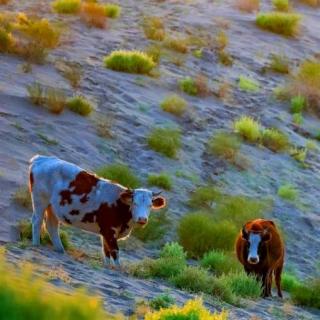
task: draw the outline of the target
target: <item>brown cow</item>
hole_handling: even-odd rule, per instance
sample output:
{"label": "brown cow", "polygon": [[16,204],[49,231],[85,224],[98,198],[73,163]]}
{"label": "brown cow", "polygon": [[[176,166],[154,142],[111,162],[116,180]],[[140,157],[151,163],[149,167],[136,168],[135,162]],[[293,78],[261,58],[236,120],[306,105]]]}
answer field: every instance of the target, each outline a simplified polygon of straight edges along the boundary
{"label": "brown cow", "polygon": [[263,292],[263,297],[267,297],[271,296],[272,277],[274,273],[278,296],[282,298],[281,285],[281,276],[284,260],[284,245],[279,233],[273,221],[261,219],[257,219],[248,222],[244,225],[236,241],[236,251],[238,259],[244,267],[247,274],[253,274],[262,282]]}

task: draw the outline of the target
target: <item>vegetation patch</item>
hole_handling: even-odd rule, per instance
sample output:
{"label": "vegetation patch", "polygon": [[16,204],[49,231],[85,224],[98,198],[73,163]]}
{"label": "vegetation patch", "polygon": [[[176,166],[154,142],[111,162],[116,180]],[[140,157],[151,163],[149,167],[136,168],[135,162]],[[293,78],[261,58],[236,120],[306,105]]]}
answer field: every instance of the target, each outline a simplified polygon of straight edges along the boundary
{"label": "vegetation patch", "polygon": [[4,29],[0,26],[0,53],[8,53],[11,51],[14,44],[14,41],[11,33]]}
{"label": "vegetation patch", "polygon": [[272,0],[272,3],[275,9],[279,11],[283,11],[285,12],[289,11],[290,7],[290,5],[289,0]]}
{"label": "vegetation patch", "polygon": [[148,177],[148,185],[153,186],[155,186],[161,188],[165,190],[171,190],[172,188],[172,180],[171,176],[165,173],[161,173],[157,175],[153,174],[150,174]]}
{"label": "vegetation patch", "polygon": [[170,158],[176,158],[178,152],[181,147],[181,134],[179,129],[167,128],[156,128],[151,132],[147,138],[147,142],[150,148],[157,152],[158,152]]}
{"label": "vegetation patch", "polygon": [[193,208],[211,209],[213,206],[213,204],[219,200],[221,196],[221,194],[217,189],[216,187],[209,185],[205,185],[207,186],[201,186],[196,189],[191,193],[190,198],[188,202],[188,205]]}
{"label": "vegetation patch", "polygon": [[285,185],[280,186],[278,190],[278,196],[285,200],[290,201],[295,201],[298,196],[298,190],[293,186],[289,184],[285,184]]}
{"label": "vegetation patch", "polygon": [[261,136],[261,127],[260,123],[249,116],[243,116],[238,119],[238,120],[234,121],[233,126],[236,133],[237,133],[245,140],[252,143],[257,142],[260,140]]}
{"label": "vegetation patch", "polygon": [[121,7],[119,5],[111,3],[105,3],[104,6],[105,14],[108,18],[115,19],[119,17],[121,13]]}
{"label": "vegetation patch", "polygon": [[81,7],[81,1],[79,0],[57,0],[51,3],[51,5],[53,10],[58,13],[65,14],[75,14],[79,12]]}
{"label": "vegetation patch", "polygon": [[146,37],[149,39],[157,41],[163,41],[165,37],[165,29],[164,24],[162,18],[152,16],[154,17],[148,17],[144,18],[143,25],[143,29]]}
{"label": "vegetation patch", "polygon": [[179,81],[179,86],[181,90],[189,95],[194,96],[202,95],[203,96],[207,95],[209,93],[208,82],[207,78],[201,75],[199,75],[194,79],[190,77],[187,77]]}
{"label": "vegetation patch", "polygon": [[166,37],[165,41],[164,42],[164,46],[168,49],[184,54],[188,53],[189,49],[188,48],[188,43],[187,39],[182,38]]}
{"label": "vegetation patch", "polygon": [[155,310],[159,310],[164,308],[168,308],[173,305],[175,304],[175,299],[171,295],[164,293],[166,294],[161,294],[152,299],[149,303],[150,307]]}
{"label": "vegetation patch", "polygon": [[263,29],[279,34],[286,36],[294,36],[298,33],[300,25],[301,15],[293,13],[279,12],[267,12],[263,13],[259,13],[256,18],[256,22],[257,26]]}
{"label": "vegetation patch", "polygon": [[292,114],[301,113],[304,109],[306,104],[306,100],[303,96],[299,95],[291,98],[291,106],[290,110]]}
{"label": "vegetation patch", "polygon": [[310,307],[320,309],[320,278],[314,278],[316,279],[311,279],[305,283],[300,285],[293,288],[291,292],[291,297],[294,303],[298,304],[298,305]]}
{"label": "vegetation patch", "polygon": [[13,196],[13,201],[19,205],[27,209],[32,210],[32,204],[30,192],[28,187],[26,186],[20,186],[16,191]]}
{"label": "vegetation patch", "polygon": [[155,67],[155,63],[152,58],[145,53],[138,51],[128,51],[121,50],[117,51],[114,51],[109,55],[105,57],[104,61],[105,67],[106,67],[115,71],[142,74],[148,74]]}
{"label": "vegetation patch", "polygon": [[67,100],[66,105],[71,111],[80,115],[85,116],[89,115],[92,112],[93,108],[91,103],[85,98],[81,96],[76,96]]}
{"label": "vegetation patch", "polygon": [[258,82],[252,79],[244,77],[245,76],[240,76],[239,79],[239,84],[238,82],[239,87],[242,91],[251,92],[257,92],[260,90],[260,86]]}
{"label": "vegetation patch", "polygon": [[132,189],[137,188],[140,184],[140,182],[136,175],[134,174],[126,164],[115,163],[113,164],[107,165],[100,168],[96,171],[97,175],[101,177],[109,180],[114,181],[124,186]]}
{"label": "vegetation patch", "polygon": [[177,116],[180,116],[185,113],[186,109],[188,105],[186,101],[181,97],[175,94],[174,94],[165,98],[161,104],[161,108],[165,111],[173,114]]}
{"label": "vegetation patch", "polygon": [[282,274],[281,281],[281,285],[282,289],[290,293],[296,288],[300,286],[300,282],[295,275],[288,273],[287,274],[286,272]]}
{"label": "vegetation patch", "polygon": [[263,145],[274,152],[286,151],[289,147],[290,144],[287,135],[280,131],[281,130],[270,128],[272,129],[265,129],[262,134],[262,141]]}
{"label": "vegetation patch", "polygon": [[236,0],[236,4],[235,2],[237,8],[242,11],[251,13],[259,10],[260,8],[260,0]]}
{"label": "vegetation patch", "polygon": [[103,4],[101,4],[93,2],[83,2],[81,8],[81,18],[84,23],[89,27],[94,27],[98,28],[103,29],[106,27],[107,21],[106,10]]}
{"label": "vegetation patch", "polygon": [[275,72],[283,74],[288,74],[290,71],[290,62],[288,58],[286,56],[277,54],[272,54],[271,57],[270,66],[269,64],[269,69]]}

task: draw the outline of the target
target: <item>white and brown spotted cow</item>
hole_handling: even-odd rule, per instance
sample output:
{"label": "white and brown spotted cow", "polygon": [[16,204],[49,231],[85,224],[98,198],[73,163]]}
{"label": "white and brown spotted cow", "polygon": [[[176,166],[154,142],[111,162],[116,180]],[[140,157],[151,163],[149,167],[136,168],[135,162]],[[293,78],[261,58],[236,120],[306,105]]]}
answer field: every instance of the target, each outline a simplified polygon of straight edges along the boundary
{"label": "white and brown spotted cow", "polygon": [[129,190],[121,185],[99,177],[82,169],[75,165],[54,157],[36,155],[30,161],[30,187],[33,205],[32,228],[32,245],[40,245],[40,229],[45,216],[45,224],[55,249],[60,252],[65,252],[59,236],[59,221],[101,235],[105,263],[110,266],[112,256],[115,264],[119,266],[119,252],[117,240],[125,238],[129,236],[135,224],[145,225],[148,221],[148,217],[151,209],[157,210],[166,206],[166,199],[146,189],[139,189]]}

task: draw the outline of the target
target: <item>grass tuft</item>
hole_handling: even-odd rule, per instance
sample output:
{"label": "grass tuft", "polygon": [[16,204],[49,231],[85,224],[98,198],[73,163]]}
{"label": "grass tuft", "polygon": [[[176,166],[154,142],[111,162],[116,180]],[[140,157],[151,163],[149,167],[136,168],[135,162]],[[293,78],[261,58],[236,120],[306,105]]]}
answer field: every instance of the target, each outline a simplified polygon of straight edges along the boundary
{"label": "grass tuft", "polygon": [[272,129],[265,129],[262,134],[262,141],[263,145],[274,152],[278,152],[287,150],[290,144],[287,135],[277,129],[276,129],[270,128]]}
{"label": "grass tuft", "polygon": [[177,116],[181,116],[186,110],[188,104],[187,103],[184,99],[177,95],[173,94],[165,98],[161,104],[161,108],[165,111],[173,114]]}
{"label": "grass tuft", "polygon": [[285,56],[284,55],[272,54],[271,57],[270,66],[269,64],[269,69],[275,72],[283,74],[288,74],[290,71],[290,63],[289,59]]}
{"label": "grass tuft", "polygon": [[121,7],[119,5],[110,3],[105,3],[104,6],[105,14],[108,18],[115,19],[119,17],[121,13]]}
{"label": "grass tuft", "polygon": [[285,184],[285,185],[280,186],[278,190],[278,196],[285,200],[290,201],[295,201],[298,196],[298,190],[293,186],[289,184]]}
{"label": "grass tuft", "polygon": [[91,103],[85,98],[81,96],[76,96],[67,100],[66,105],[71,111],[80,115],[85,116],[89,115],[92,112],[93,108]]}
{"label": "grass tuft", "polygon": [[152,299],[149,303],[150,307],[155,310],[159,310],[164,308],[168,308],[174,304],[175,304],[175,300],[174,297],[170,296],[171,295],[164,293],[166,294],[161,294]]}
{"label": "grass tuft", "polygon": [[81,18],[84,23],[89,27],[94,27],[102,29],[106,28],[107,22],[106,10],[103,4],[96,3],[92,2],[83,2],[81,8]]}
{"label": "grass tuft", "polygon": [[314,278],[316,279],[311,279],[305,283],[296,287],[293,288],[291,293],[291,297],[294,303],[304,306],[320,309],[320,278]]}
{"label": "grass tuft", "polygon": [[274,7],[276,10],[285,12],[289,11],[290,7],[289,0],[272,0],[272,3]]}
{"label": "grass tuft", "polygon": [[188,202],[188,205],[193,208],[197,208],[208,209],[212,208],[213,204],[219,199],[221,195],[219,191],[213,186],[209,185],[205,186],[203,186],[199,187],[192,192],[190,198]]}
{"label": "grass tuft", "polygon": [[300,95],[299,95],[291,98],[291,106],[290,110],[292,114],[300,113],[304,110],[306,103],[306,101],[304,97]]}
{"label": "grass tuft", "polygon": [[239,88],[243,91],[250,92],[255,93],[253,92],[257,92],[260,90],[260,86],[258,82],[252,79],[244,77],[245,76],[240,76],[239,79]]}
{"label": "grass tuft", "polygon": [[148,177],[148,185],[152,186],[156,186],[165,190],[171,190],[172,188],[172,179],[169,174],[163,173],[161,173],[157,175],[153,174],[150,174]]}
{"label": "grass tuft", "polygon": [[142,74],[148,74],[155,67],[155,63],[152,58],[145,53],[138,51],[128,51],[120,50],[118,51],[114,51],[109,55],[104,58],[104,63],[106,67],[115,71]]}
{"label": "grass tuft", "polygon": [[261,136],[261,126],[259,122],[248,116],[243,116],[238,119],[238,120],[234,121],[233,125],[235,132],[239,134],[243,139],[249,142],[256,142],[260,140]]}
{"label": "grass tuft", "polygon": [[143,23],[143,29],[146,37],[151,40],[159,41],[163,41],[165,37],[165,29],[164,24],[162,19],[158,17],[145,17]]}
{"label": "grass tuft", "polygon": [[168,49],[184,54],[188,53],[189,49],[188,48],[188,42],[186,39],[180,38],[167,37],[164,42],[164,46]]}
{"label": "grass tuft", "polygon": [[75,14],[79,12],[81,7],[81,1],[79,0],[55,0],[51,5],[53,10],[58,13],[63,14]]}

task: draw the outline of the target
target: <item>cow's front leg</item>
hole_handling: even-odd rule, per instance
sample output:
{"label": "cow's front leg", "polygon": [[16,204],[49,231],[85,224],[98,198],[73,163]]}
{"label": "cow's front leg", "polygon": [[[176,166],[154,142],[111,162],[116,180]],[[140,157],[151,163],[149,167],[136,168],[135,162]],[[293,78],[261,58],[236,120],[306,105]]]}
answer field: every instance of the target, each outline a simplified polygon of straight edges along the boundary
{"label": "cow's front leg", "polygon": [[119,268],[120,267],[119,254],[119,250],[118,245],[113,233],[103,235],[103,248],[105,263],[106,267],[111,265],[111,256],[112,258],[115,266]]}

